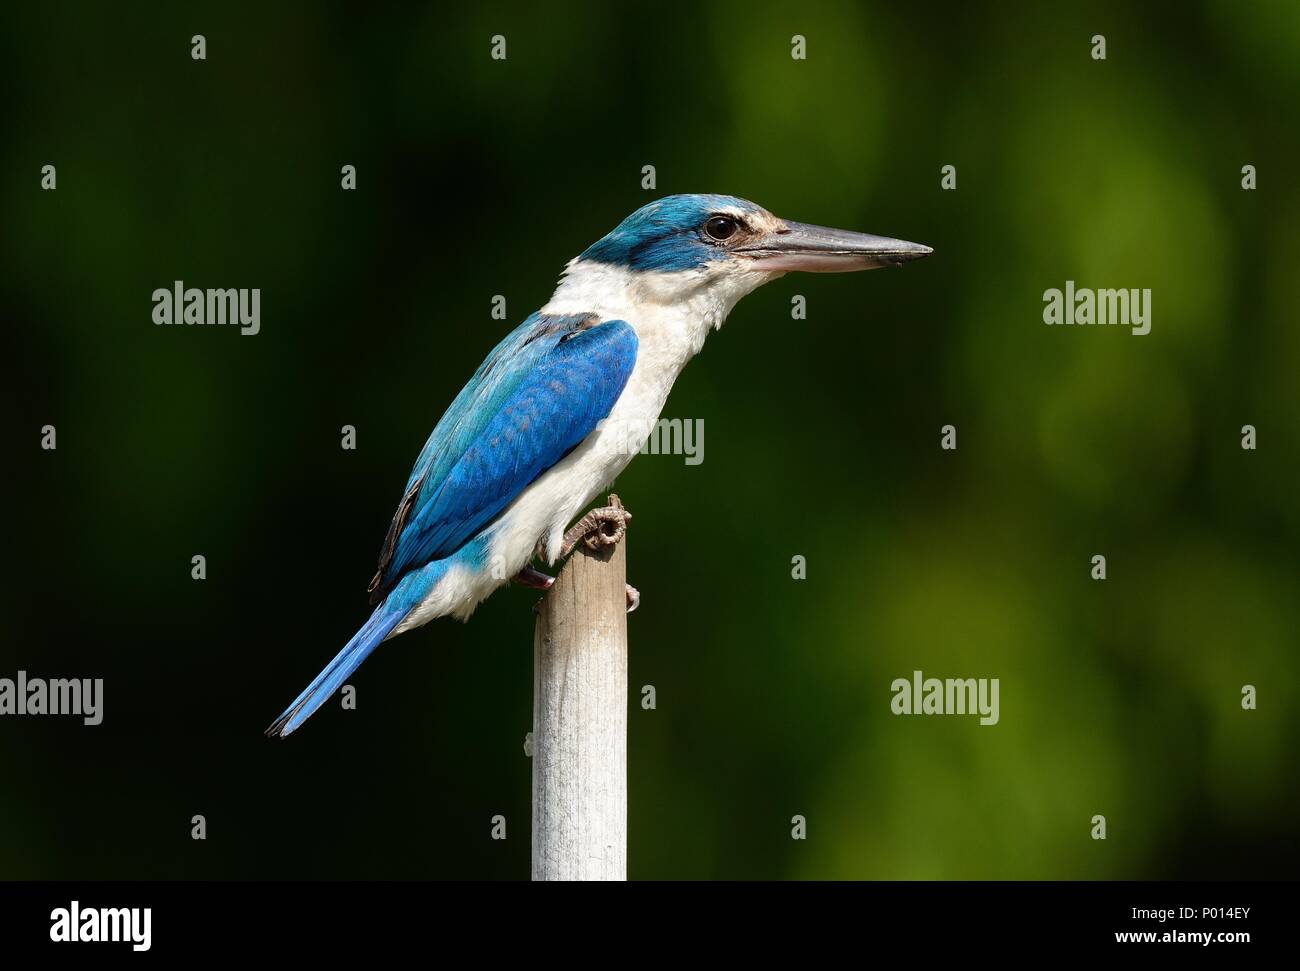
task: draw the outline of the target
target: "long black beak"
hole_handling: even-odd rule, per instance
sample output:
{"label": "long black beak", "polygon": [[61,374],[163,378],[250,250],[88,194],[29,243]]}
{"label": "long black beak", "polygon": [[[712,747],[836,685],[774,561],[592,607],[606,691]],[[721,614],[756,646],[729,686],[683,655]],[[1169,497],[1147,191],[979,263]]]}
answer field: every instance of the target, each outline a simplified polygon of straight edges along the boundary
{"label": "long black beak", "polygon": [[767,234],[750,245],[735,250],[752,258],[756,269],[778,271],[846,272],[898,265],[929,255],[933,252],[931,247],[898,239],[787,221],[782,228]]}

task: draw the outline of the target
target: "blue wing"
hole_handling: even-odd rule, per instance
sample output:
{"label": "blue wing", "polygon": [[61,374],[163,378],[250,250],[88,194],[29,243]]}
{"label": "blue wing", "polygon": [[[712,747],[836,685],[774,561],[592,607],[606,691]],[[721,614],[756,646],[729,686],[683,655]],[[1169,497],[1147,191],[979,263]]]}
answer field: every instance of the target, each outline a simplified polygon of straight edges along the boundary
{"label": "blue wing", "polygon": [[625,386],[636,359],[638,343],[634,329],[623,320],[601,322],[597,315],[533,315],[492,351],[438,423],[417,460],[381,551],[378,571],[370,585],[372,603],[382,599],[406,571],[452,554],[483,528],[491,523],[524,489],[584,439],[610,411]]}

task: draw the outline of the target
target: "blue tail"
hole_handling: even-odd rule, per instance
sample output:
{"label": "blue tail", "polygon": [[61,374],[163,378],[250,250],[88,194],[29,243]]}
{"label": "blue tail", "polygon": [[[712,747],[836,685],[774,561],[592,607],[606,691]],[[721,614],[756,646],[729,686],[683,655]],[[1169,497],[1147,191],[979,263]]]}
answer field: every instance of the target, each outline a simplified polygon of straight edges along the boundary
{"label": "blue tail", "polygon": [[411,609],[409,605],[393,602],[396,598],[390,597],[376,609],[369,619],[330,663],[264,733],[269,737],[283,737],[293,732],[321,707],[370,654],[392,631]]}

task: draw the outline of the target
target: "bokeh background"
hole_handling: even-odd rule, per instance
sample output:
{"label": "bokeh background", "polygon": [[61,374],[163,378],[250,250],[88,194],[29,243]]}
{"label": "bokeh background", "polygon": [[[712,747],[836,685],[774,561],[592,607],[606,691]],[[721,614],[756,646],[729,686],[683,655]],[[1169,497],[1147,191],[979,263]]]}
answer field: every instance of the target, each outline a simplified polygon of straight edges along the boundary
{"label": "bokeh background", "polygon": [[[705,420],[705,463],[643,455],[616,484],[634,514],[629,573],[645,600],[631,620],[630,875],[640,878],[1089,878],[1295,876],[1300,398],[1299,5],[1221,1],[1181,4],[782,3],[483,5],[9,5],[0,42],[5,108],[0,152],[9,496],[0,676],[104,677],[105,724],[53,717],[0,720],[0,877],[527,877],[532,591],[502,590],[466,626],[443,620],[386,645],[356,674],[357,711],[330,705],[285,743],[260,734],[367,616],[365,587],[411,463],[441,412],[498,337],[546,300],[565,262],[651,197],[684,190],[740,194],[791,218],[926,241],[936,255],[904,269],[849,277],[789,276],[747,298],[679,381],[664,416]],[[153,326],[151,292],[178,279],[198,287],[261,287],[262,332]],[[1041,294],[1069,278],[1083,286],[1152,288],[1153,330],[1044,327]],[[936,677],[999,677],[1001,721],[893,716],[889,684],[917,669]],[[958,451],[939,450],[940,426],[957,425]],[[58,191],[39,190],[43,164],[57,165]],[[1258,686],[1259,710],[1241,710],[1241,685]],[[38,449],[45,423],[57,425],[58,451]],[[507,36],[507,61],[489,59],[491,35]],[[340,190],[341,165],[358,167],[357,191]],[[1109,580],[1089,579],[1095,553],[1108,556]],[[490,319],[492,295],[507,296],[509,321]],[[357,426],[358,450],[340,449],[341,425]],[[207,556],[208,580],[189,579],[193,554]],[[793,814],[807,816],[808,840],[789,838]],[[207,816],[208,840],[190,840],[194,813]],[[1242,165],[1258,167],[1258,190],[1241,190]],[[207,61],[189,58],[194,33],[207,36]],[[957,166],[957,191],[939,189],[944,164]],[[807,37],[807,61],[790,58],[791,35]],[[639,187],[644,164],[657,166],[657,192]],[[492,815],[507,817],[508,840],[490,839]],[[1239,447],[1245,423],[1258,427],[1258,450]],[[807,321],[790,319],[792,295],[807,297]],[[638,706],[644,684],[657,688],[657,711]],[[807,580],[791,579],[793,555],[807,556]],[[1110,838],[1089,838],[1099,812]]]}

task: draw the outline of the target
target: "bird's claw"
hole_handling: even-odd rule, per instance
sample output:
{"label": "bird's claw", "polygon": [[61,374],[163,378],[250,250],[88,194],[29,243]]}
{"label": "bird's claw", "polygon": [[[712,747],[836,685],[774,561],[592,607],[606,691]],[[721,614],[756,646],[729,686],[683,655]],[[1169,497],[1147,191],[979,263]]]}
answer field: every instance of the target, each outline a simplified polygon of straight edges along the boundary
{"label": "bird's claw", "polygon": [[[616,545],[624,537],[631,514],[623,506],[617,495],[611,493],[608,506],[590,510],[564,534],[558,561],[562,560],[571,554],[580,542],[595,551]],[[512,578],[518,584],[540,590],[550,590],[556,579],[527,565]],[[625,583],[627,613],[634,612],[640,605],[640,592],[634,587]],[[533,605],[533,613],[539,613],[542,600]]]}
{"label": "bird's claw", "polygon": [[579,542],[585,542],[588,548],[595,551],[616,545],[624,536],[632,515],[623,506],[617,495],[611,493],[608,506],[590,510],[564,534],[560,554],[561,559],[570,555]]}

